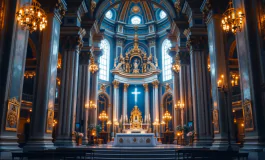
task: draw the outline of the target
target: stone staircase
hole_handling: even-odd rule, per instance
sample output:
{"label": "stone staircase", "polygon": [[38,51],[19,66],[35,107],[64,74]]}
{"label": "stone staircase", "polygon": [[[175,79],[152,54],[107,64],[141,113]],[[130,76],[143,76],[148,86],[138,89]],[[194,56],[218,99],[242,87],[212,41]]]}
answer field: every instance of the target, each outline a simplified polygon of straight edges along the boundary
{"label": "stone staircase", "polygon": [[170,160],[175,159],[175,150],[173,149],[154,148],[152,149],[148,148],[144,149],[135,148],[125,149],[116,149],[110,148],[112,149],[99,149],[101,150],[96,149],[94,155],[94,159],[97,160]]}

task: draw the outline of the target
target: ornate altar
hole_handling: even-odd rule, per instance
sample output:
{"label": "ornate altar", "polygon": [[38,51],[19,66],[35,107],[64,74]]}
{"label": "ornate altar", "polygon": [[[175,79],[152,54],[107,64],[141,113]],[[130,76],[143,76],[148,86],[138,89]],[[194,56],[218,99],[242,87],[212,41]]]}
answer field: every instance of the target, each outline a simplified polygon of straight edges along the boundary
{"label": "ornate altar", "polygon": [[[147,78],[158,79],[157,76],[161,71],[158,68],[158,62],[157,58],[150,53],[149,55],[143,51],[139,48],[139,39],[136,30],[134,38],[134,45],[133,49],[132,49],[123,55],[121,52],[120,56],[115,58],[114,63],[114,68],[111,72],[114,74],[114,78],[116,79],[120,79],[121,77],[130,78]],[[122,80],[118,80],[121,81],[122,83]],[[137,26],[136,29],[137,31]]]}
{"label": "ornate altar", "polygon": [[131,127],[129,128],[134,129],[141,129],[142,121],[143,123],[142,114],[140,110],[139,110],[138,106],[134,106],[133,111],[132,109],[130,119]]}

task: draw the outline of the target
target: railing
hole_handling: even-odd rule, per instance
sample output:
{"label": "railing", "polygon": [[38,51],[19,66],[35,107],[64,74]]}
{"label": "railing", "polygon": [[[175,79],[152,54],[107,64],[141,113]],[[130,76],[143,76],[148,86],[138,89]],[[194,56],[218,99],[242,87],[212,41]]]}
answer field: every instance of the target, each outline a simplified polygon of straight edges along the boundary
{"label": "railing", "polygon": [[22,100],[25,101],[29,102],[33,102],[33,95],[31,95],[23,93],[22,96]]}
{"label": "railing", "polygon": [[241,100],[241,94],[236,94],[238,95],[232,95],[232,102],[242,101]]}

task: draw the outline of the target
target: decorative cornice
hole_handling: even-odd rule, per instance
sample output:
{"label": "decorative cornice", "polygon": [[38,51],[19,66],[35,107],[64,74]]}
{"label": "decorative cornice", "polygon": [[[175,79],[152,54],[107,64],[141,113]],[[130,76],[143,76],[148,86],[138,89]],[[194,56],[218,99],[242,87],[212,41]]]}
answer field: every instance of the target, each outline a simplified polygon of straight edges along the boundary
{"label": "decorative cornice", "polygon": [[115,79],[112,83],[114,86],[114,88],[119,88],[119,84],[120,82],[116,80]]}

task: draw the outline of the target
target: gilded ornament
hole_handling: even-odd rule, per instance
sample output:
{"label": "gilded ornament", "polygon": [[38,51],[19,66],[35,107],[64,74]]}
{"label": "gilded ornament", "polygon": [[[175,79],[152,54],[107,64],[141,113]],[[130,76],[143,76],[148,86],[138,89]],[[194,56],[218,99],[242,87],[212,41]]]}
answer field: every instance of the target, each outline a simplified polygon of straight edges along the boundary
{"label": "gilded ornament", "polygon": [[120,82],[116,80],[115,80],[112,82],[114,86],[114,88],[119,88],[119,84]]}
{"label": "gilded ornament", "polygon": [[156,88],[158,88],[159,82],[160,81],[156,80],[152,82],[153,86]]}
{"label": "gilded ornament", "polygon": [[105,84],[101,84],[100,89],[101,92],[106,92],[106,89],[107,85]]}
{"label": "gilded ornament", "polygon": [[20,109],[20,104],[17,100],[16,98],[13,98],[8,100],[8,106],[6,118],[6,125],[5,129],[8,131],[17,131],[17,126],[19,117]]}
{"label": "gilded ornament", "polygon": [[52,109],[48,109],[47,114],[47,120],[46,124],[47,122],[46,127],[46,133],[52,133],[53,128],[54,116],[54,110]]}
{"label": "gilded ornament", "polygon": [[137,141],[137,140],[134,136],[133,141],[135,144]]}
{"label": "gilded ornament", "polygon": [[135,14],[139,12],[140,10],[139,6],[136,6],[132,7],[132,12],[135,13]]}

